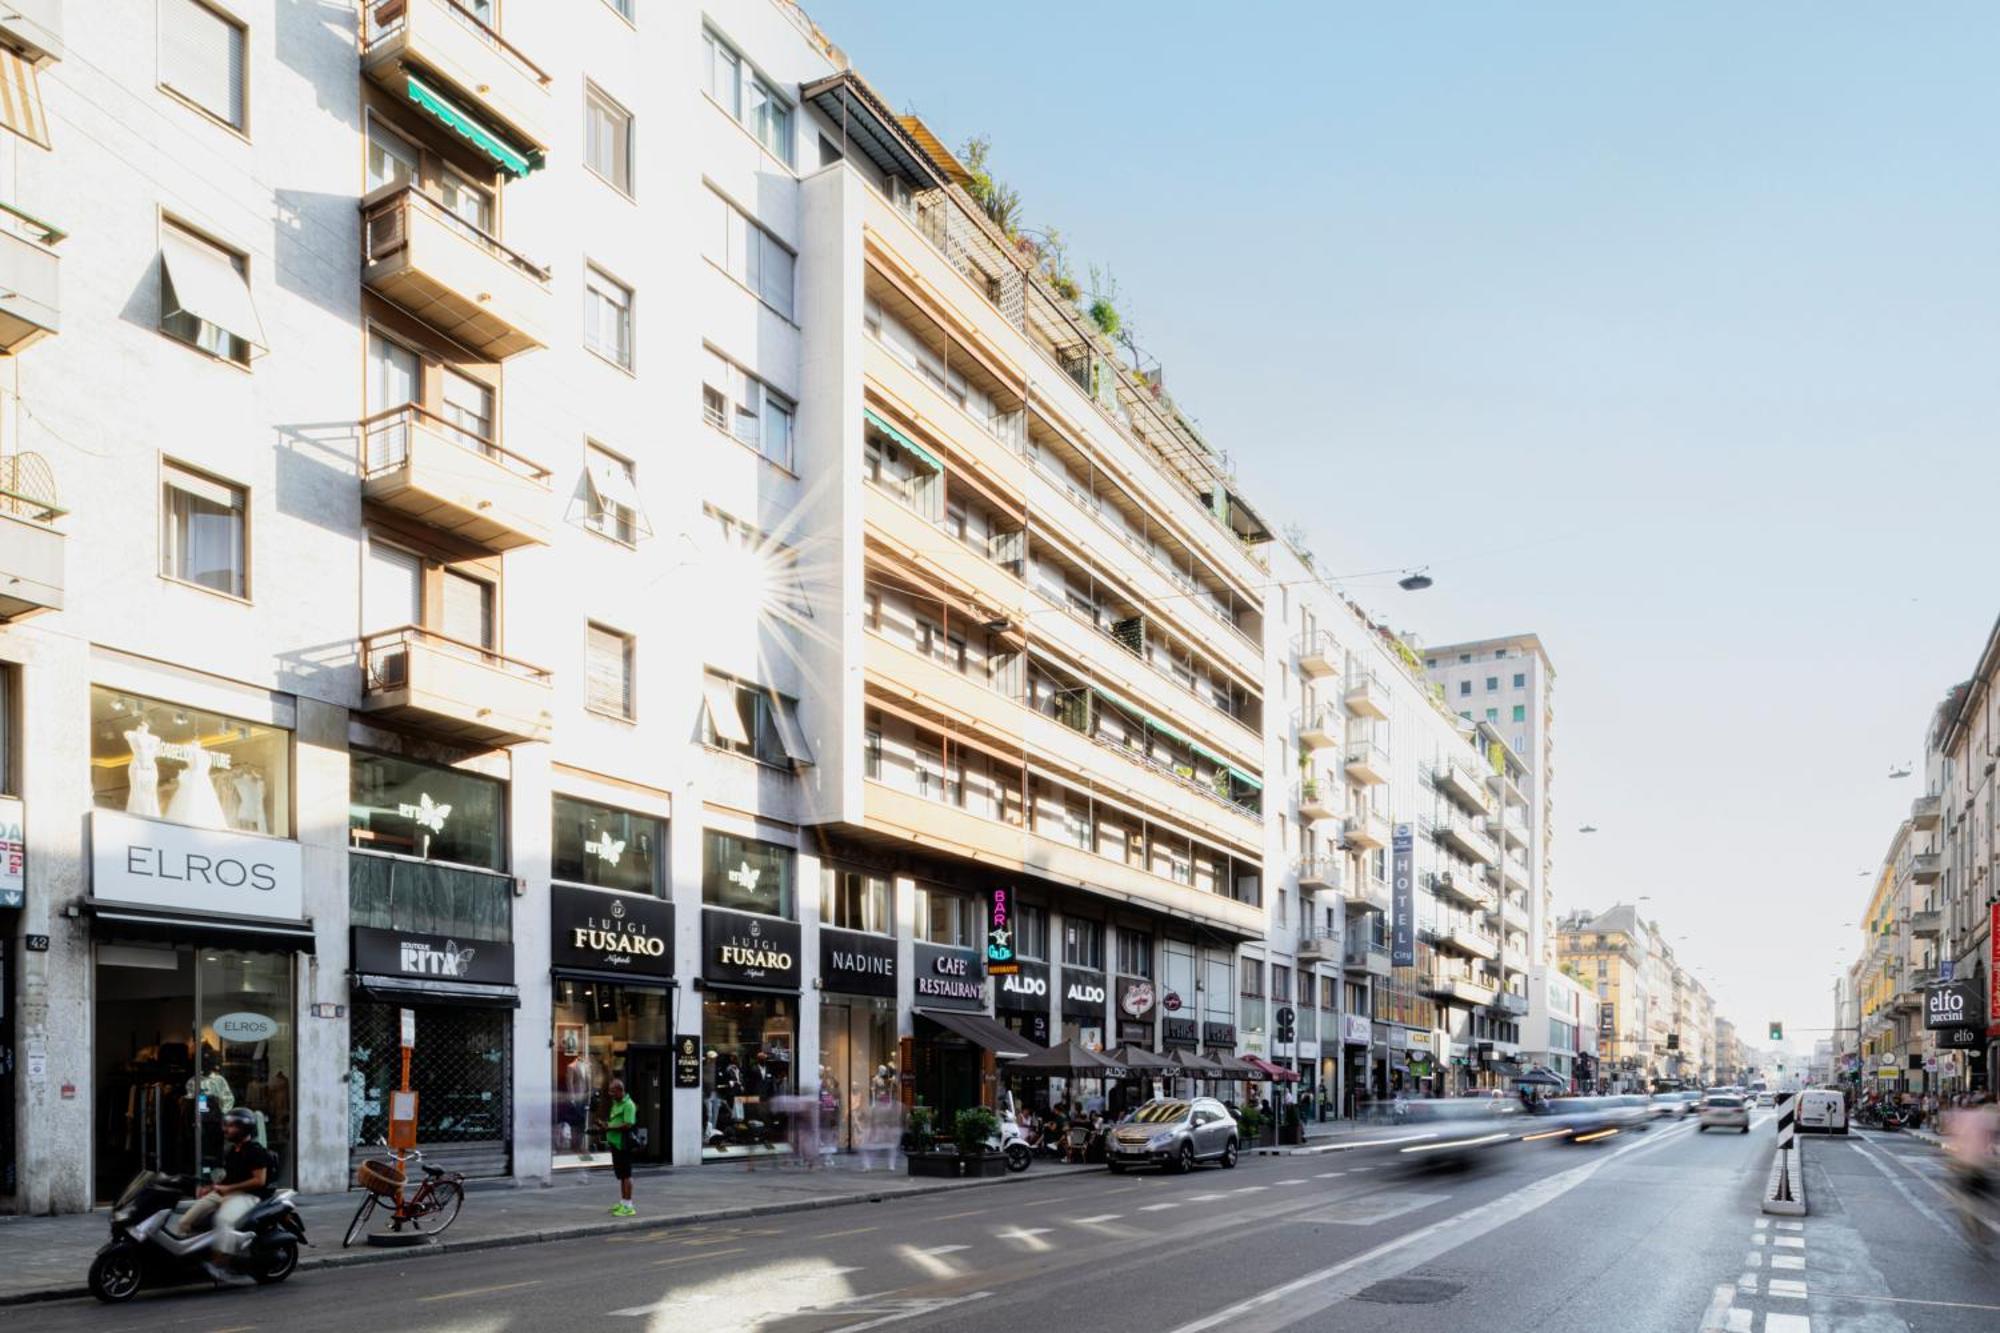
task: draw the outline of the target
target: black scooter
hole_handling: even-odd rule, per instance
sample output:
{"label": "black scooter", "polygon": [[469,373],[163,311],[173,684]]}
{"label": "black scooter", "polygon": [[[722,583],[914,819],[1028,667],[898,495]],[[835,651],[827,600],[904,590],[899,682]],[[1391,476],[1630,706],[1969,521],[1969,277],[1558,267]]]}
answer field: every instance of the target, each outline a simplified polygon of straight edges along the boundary
{"label": "black scooter", "polygon": [[[208,1278],[204,1265],[214,1257],[215,1230],[209,1229],[184,1239],[170,1232],[178,1204],[193,1197],[196,1181],[192,1176],[141,1172],[119,1197],[110,1214],[111,1240],[95,1256],[88,1274],[89,1291],[103,1303],[129,1302],[145,1286],[161,1286]],[[237,1253],[238,1269],[261,1285],[283,1282],[297,1267],[300,1245],[308,1243],[292,1190],[279,1189],[260,1201],[238,1224],[250,1237]]]}

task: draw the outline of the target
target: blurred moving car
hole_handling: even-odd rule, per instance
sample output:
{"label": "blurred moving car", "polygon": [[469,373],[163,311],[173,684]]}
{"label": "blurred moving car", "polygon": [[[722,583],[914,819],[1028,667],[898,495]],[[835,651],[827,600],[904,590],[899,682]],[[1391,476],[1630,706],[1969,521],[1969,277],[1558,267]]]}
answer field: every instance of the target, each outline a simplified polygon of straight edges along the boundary
{"label": "blurred moving car", "polygon": [[1746,1135],[1749,1131],[1749,1110],[1747,1098],[1737,1093],[1710,1093],[1703,1099],[1698,1111],[1699,1122],[1697,1132],[1704,1132],[1710,1128],[1734,1128]]}
{"label": "blurred moving car", "polygon": [[1761,1107],[1775,1107],[1775,1095],[1767,1089],[1757,1092],[1756,1097],[1756,1106]]}
{"label": "blurred moving car", "polygon": [[1414,1131],[1413,1141],[1399,1148],[1397,1153],[1411,1166],[1456,1166],[1512,1142],[1516,1137],[1516,1123],[1525,1117],[1520,1100],[1512,1095],[1483,1093],[1461,1098],[1420,1099],[1409,1102],[1402,1125]]}
{"label": "blurred moving car", "polygon": [[1644,1126],[1651,1116],[1646,1097],[1629,1095],[1563,1097],[1550,1099],[1546,1115],[1570,1131],[1571,1142],[1587,1142]]}
{"label": "blurred moving car", "polygon": [[1115,1175],[1132,1166],[1154,1165],[1183,1172],[1190,1171],[1198,1162],[1215,1162],[1228,1169],[1236,1166],[1241,1133],[1236,1120],[1222,1103],[1210,1097],[1153,1099],[1138,1107],[1106,1135],[1106,1158],[1109,1171]]}

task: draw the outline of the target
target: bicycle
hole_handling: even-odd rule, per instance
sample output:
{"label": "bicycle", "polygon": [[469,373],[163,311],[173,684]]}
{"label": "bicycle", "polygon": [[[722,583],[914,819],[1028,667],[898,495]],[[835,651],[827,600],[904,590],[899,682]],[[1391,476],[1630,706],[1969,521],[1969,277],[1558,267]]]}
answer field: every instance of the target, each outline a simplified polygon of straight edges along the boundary
{"label": "bicycle", "polygon": [[368,1223],[377,1207],[385,1206],[393,1211],[391,1230],[400,1233],[406,1224],[421,1235],[434,1236],[448,1228],[459,1214],[465,1197],[464,1175],[421,1163],[422,1153],[413,1149],[404,1154],[405,1160],[417,1162],[425,1176],[413,1194],[397,1202],[408,1173],[391,1160],[368,1159],[356,1171],[356,1179],[366,1192],[345,1234],[341,1246],[348,1247],[367,1232]]}

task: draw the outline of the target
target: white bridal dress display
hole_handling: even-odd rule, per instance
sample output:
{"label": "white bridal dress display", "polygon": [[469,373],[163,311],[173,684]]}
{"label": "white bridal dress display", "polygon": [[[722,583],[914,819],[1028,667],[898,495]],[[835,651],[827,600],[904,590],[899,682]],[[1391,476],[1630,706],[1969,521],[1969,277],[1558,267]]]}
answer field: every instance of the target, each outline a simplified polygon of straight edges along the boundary
{"label": "white bridal dress display", "polygon": [[184,747],[186,762],[164,817],[172,821],[192,826],[222,829],[227,827],[227,820],[210,775],[212,757],[206,750],[193,746]]}
{"label": "white bridal dress display", "polygon": [[142,719],[136,729],[124,733],[131,755],[128,777],[127,813],[156,818],[161,814],[158,799],[158,776],[157,757],[162,744],[160,738],[152,733],[147,722]]}

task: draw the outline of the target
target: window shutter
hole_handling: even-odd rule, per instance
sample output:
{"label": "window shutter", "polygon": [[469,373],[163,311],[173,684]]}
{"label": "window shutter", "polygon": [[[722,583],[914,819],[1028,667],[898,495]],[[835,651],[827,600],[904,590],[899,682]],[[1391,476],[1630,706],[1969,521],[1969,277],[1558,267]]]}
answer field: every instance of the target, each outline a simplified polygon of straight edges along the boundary
{"label": "window shutter", "polygon": [[749,731],[744,727],[737,705],[737,688],[734,682],[720,677],[708,676],[704,678],[704,700],[715,736],[724,744],[749,745]]}
{"label": "window shutter", "polygon": [[228,124],[240,128],[245,125],[245,31],[198,0],[160,0],[160,56],[162,81]]}
{"label": "window shutter", "polygon": [[592,624],[587,630],[586,679],[586,703],[589,708],[630,717],[632,710],[630,680],[629,641],[625,636]]}

